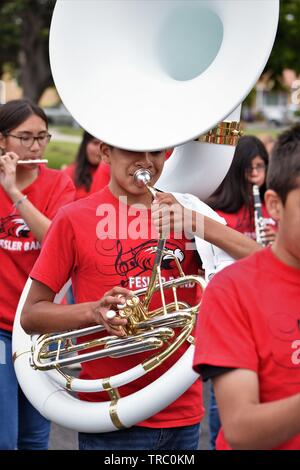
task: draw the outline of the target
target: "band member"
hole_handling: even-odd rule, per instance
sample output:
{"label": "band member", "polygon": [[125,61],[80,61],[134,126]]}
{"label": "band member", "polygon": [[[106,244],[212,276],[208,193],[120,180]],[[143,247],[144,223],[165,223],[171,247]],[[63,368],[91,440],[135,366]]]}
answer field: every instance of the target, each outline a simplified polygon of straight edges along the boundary
{"label": "band member", "polygon": [[231,166],[225,178],[220,186],[212,196],[208,199],[208,204],[222,216],[226,220],[227,225],[256,240],[257,231],[255,225],[255,212],[253,200],[253,185],[258,186],[262,205],[261,209],[264,220],[264,229],[261,235],[265,244],[271,243],[275,240],[276,230],[275,223],[270,217],[266,209],[264,202],[264,194],[266,190],[266,177],[268,165],[268,154],[262,142],[256,136],[242,136],[237,145]]}
{"label": "band member", "polygon": [[47,118],[42,109],[27,100],[15,100],[0,106],[0,249],[1,282],[0,297],[0,342],[5,345],[5,363],[0,363],[0,449],[48,449],[49,424],[29,403],[18,386],[11,357],[11,335],[15,313],[21,293],[30,272],[40,252],[42,240],[58,208],[74,199],[74,187],[69,177],[59,171],[48,169],[44,165],[32,164],[18,164],[18,160],[40,160],[50,139]]}
{"label": "band member", "polygon": [[[275,223],[268,213],[264,201],[264,194],[266,190],[266,177],[269,157],[265,147],[261,141],[255,136],[250,135],[240,138],[236,148],[231,166],[223,181],[219,187],[207,202],[218,214],[226,220],[228,226],[246,235],[255,240],[263,246],[273,242],[276,234],[276,228]],[[215,441],[220,428],[220,420],[213,390],[211,388],[211,393],[208,417],[210,433],[210,443],[211,449],[215,449]]]}
{"label": "band member", "polygon": [[195,369],[200,372],[204,380],[212,378],[221,417],[222,428],[217,441],[217,449],[300,449],[300,397],[299,393],[300,375],[299,361],[300,345],[299,337],[300,271],[300,126],[298,125],[280,135],[274,148],[267,179],[268,189],[265,194],[266,207],[272,218],[278,222],[278,232],[274,244],[238,262],[216,274],[204,293],[196,337]]}
{"label": "band member", "polygon": [[[77,200],[86,197],[90,194],[103,188],[109,183],[110,175],[109,165],[101,161],[100,148],[100,140],[94,137],[86,131],[84,131],[82,140],[80,145],[74,162],[63,170],[70,176],[74,183],[76,191],[75,200]],[[72,286],[71,285],[66,295],[66,300],[69,304],[74,302],[74,298]]]}
{"label": "band member", "polygon": [[106,186],[109,182],[110,177],[109,174],[109,166],[101,161],[100,148],[100,141],[87,132],[85,131],[74,162],[63,170],[69,175],[73,181],[76,189],[76,195],[75,200],[88,196],[91,193],[99,190]]}
{"label": "band member", "polygon": [[[168,194],[157,195],[153,215],[151,211],[152,197],[145,186],[140,187],[135,182],[133,176],[138,169],[147,169],[151,175],[151,185],[155,185],[163,169],[166,151],[148,152],[130,152],[101,143],[100,148],[102,160],[110,165],[111,177],[109,186],[101,191],[61,209],[49,231],[40,257],[31,273],[33,283],[22,313],[21,324],[27,332],[44,332],[59,331],[102,323],[110,334],[122,336],[120,328],[128,321],[118,315],[112,318],[106,315],[109,309],[114,308],[132,295],[132,291],[148,285],[151,276],[155,255],[151,250],[157,246],[157,226],[165,234],[164,228],[170,218],[163,209],[173,201],[173,196]],[[113,433],[91,434],[79,433],[79,449],[152,449],[197,449],[199,437],[199,425],[204,413],[201,403],[201,384],[199,379],[176,401],[155,415],[131,428]],[[194,230],[210,241],[219,241],[223,248],[227,246],[231,255],[240,256],[258,249],[255,242],[211,219],[204,217],[204,223]],[[183,231],[175,236],[174,230],[182,217],[182,210],[173,212],[170,234],[165,245],[177,258],[185,274],[198,272],[198,260],[193,249],[188,248],[191,241]],[[114,375],[136,365],[149,356],[145,352],[117,359],[109,358],[82,363],[81,378],[95,378]],[[156,379],[180,357],[189,345],[184,344],[160,366],[135,382],[122,386],[121,397],[134,393]],[[56,305],[52,303],[55,295],[71,275],[77,305]],[[189,284],[178,291],[178,299],[192,304],[200,299],[200,293],[194,284]],[[176,264],[170,256],[163,256],[161,265],[162,277],[166,280],[179,276]],[[107,393],[80,394],[81,399],[91,401],[108,401]],[[156,296],[151,302],[151,309],[162,305]],[[192,210],[188,210],[192,220],[198,220]],[[165,293],[167,303],[172,295],[170,290]],[[207,208],[209,213],[221,219]]]}

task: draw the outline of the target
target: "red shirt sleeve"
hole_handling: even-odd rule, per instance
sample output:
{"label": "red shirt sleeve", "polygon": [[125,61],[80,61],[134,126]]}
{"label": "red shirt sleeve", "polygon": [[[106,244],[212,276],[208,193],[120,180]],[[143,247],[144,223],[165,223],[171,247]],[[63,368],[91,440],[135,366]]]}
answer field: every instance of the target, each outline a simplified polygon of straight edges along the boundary
{"label": "red shirt sleeve", "polygon": [[[232,277],[241,275],[239,270],[232,276],[232,268],[237,267],[233,265],[216,274],[205,290],[200,309],[196,331],[196,346],[194,360],[194,368],[198,373],[202,364],[225,367],[236,368],[245,368],[257,372],[258,366],[258,361],[255,344],[252,334],[250,322],[248,316],[246,305],[241,302],[239,290],[239,285],[235,283]],[[247,292],[242,293],[247,299]],[[245,288],[244,282],[242,289]]]}
{"label": "red shirt sleeve", "polygon": [[44,214],[51,220],[53,219],[57,212],[59,208],[69,203],[74,201],[75,197],[75,188],[73,183],[69,176],[62,172],[59,172],[57,180],[52,193],[48,200],[47,207],[46,205]]}
{"label": "red shirt sleeve", "polygon": [[30,274],[30,277],[46,285],[57,294],[71,276],[71,272],[76,268],[76,253],[75,238],[72,225],[63,208],[58,211],[58,212],[49,229],[45,237],[41,252]]}

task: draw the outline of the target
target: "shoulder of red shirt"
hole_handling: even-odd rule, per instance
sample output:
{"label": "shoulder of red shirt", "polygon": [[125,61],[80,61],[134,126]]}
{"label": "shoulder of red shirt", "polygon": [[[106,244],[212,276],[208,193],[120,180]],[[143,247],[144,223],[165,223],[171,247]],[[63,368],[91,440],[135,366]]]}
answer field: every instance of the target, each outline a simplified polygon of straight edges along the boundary
{"label": "shoulder of red shirt", "polygon": [[74,180],[75,166],[75,162],[73,162],[62,170],[61,170],[62,172],[67,174],[72,180]]}
{"label": "shoulder of red shirt", "polygon": [[[40,181],[43,180],[43,184],[53,184],[54,181],[59,181],[65,183],[69,183],[74,187],[73,183],[70,177],[67,173],[63,172],[60,170],[47,167],[43,166],[45,165],[40,165],[40,171],[38,179],[40,185]],[[43,189],[44,191],[44,186]]]}
{"label": "shoulder of red shirt", "polygon": [[255,273],[261,262],[263,262],[269,255],[270,248],[266,248],[258,251],[244,258],[238,260],[229,266],[223,269],[214,276],[210,282],[209,286],[213,287],[215,282],[220,283],[232,280],[238,280],[249,277],[251,273]]}

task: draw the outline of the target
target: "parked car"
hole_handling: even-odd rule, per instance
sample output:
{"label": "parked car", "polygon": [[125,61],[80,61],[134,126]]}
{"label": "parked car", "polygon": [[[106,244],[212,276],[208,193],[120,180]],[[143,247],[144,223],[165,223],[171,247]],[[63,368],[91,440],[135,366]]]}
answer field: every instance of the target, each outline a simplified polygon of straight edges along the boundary
{"label": "parked car", "polygon": [[60,106],[54,107],[50,107],[44,108],[45,113],[49,121],[49,124],[54,125],[63,125],[75,127],[79,127],[77,123],[74,119],[73,117],[68,111],[63,104],[58,105]]}
{"label": "parked car", "polygon": [[294,123],[299,122],[299,116],[297,116],[297,108],[299,111],[299,107],[295,107],[295,105],[281,106],[268,106],[264,107],[263,111],[263,115],[266,120],[269,124],[277,127],[282,126],[290,125]]}

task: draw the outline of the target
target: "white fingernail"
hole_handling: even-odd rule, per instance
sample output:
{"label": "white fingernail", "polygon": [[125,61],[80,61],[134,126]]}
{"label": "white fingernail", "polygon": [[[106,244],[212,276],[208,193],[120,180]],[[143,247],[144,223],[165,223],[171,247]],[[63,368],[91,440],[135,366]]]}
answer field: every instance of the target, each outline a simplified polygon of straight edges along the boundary
{"label": "white fingernail", "polygon": [[106,312],[106,318],[109,320],[113,319],[116,315],[116,312],[114,310],[110,310]]}

